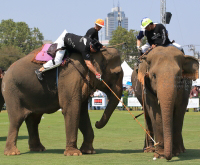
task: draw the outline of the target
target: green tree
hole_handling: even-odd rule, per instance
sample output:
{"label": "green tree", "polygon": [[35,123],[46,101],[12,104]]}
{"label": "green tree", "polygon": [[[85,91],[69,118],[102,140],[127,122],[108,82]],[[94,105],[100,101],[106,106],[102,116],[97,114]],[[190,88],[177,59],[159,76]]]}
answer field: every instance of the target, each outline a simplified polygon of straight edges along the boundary
{"label": "green tree", "polygon": [[34,27],[33,29],[28,27],[28,25],[24,22],[15,22],[11,19],[7,20],[2,20],[0,26],[0,48],[3,46],[15,46],[21,49],[22,53],[27,54],[31,52],[33,50],[41,46],[42,46],[42,41],[44,38],[42,34],[39,30],[39,29]]}
{"label": "green tree", "polygon": [[23,53],[22,53],[21,49],[15,46],[7,46],[5,45],[1,47],[0,52],[0,67],[4,69],[5,70],[9,69],[8,68],[11,64],[24,56],[26,55]]}
{"label": "green tree", "polygon": [[[109,42],[110,45],[115,45],[121,43],[126,42],[126,47],[125,45],[121,45],[116,47],[119,51],[121,53],[121,57],[122,63],[125,59],[129,66],[133,68],[136,61],[136,56],[138,56],[138,53],[136,45],[136,41],[137,41],[136,37],[138,33],[138,31],[130,29],[129,31],[124,28],[123,29],[120,25],[117,29],[112,32],[112,38]],[[141,42],[144,43],[146,42],[146,39],[145,39]]]}

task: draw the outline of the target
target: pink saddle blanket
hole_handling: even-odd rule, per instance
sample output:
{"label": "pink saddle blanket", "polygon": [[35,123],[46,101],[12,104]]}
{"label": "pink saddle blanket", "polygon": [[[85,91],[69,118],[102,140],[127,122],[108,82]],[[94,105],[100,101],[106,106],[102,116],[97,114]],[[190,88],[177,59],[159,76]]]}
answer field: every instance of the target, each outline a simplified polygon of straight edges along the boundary
{"label": "pink saddle blanket", "polygon": [[40,52],[36,55],[35,60],[40,61],[41,61],[45,62],[46,60],[46,62],[53,59],[47,52],[47,51],[51,45],[52,44],[45,44]]}

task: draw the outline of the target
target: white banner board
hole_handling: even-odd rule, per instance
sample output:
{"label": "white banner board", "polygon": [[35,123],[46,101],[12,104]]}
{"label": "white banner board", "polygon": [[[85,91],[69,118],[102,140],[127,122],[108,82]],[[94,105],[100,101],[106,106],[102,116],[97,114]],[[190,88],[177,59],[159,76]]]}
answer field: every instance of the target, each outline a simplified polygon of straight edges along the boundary
{"label": "white banner board", "polygon": [[199,98],[193,98],[189,99],[189,100],[187,108],[198,108],[199,106]]}
{"label": "white banner board", "polygon": [[92,106],[106,106],[106,98],[104,97],[93,97],[92,100]]}
{"label": "white banner board", "polygon": [[131,107],[141,107],[141,105],[137,98],[135,97],[128,97],[128,106]]}

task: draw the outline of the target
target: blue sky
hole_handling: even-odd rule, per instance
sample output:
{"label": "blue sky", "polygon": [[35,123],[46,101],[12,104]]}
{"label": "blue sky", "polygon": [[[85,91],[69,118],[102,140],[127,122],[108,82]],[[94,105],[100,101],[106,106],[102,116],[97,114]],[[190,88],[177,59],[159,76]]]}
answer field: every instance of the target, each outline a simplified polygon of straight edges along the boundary
{"label": "blue sky", "polygon": [[[54,1],[44,0],[0,0],[1,4],[0,16],[0,20],[12,19],[16,22],[22,21],[27,23],[30,28],[38,27],[43,34],[45,40],[50,40],[55,41],[65,28],[69,32],[74,33],[80,35],[84,35],[88,29],[94,26],[94,21],[98,18],[106,19],[107,13],[111,12],[113,5],[117,6],[118,0],[58,0]],[[190,44],[199,45],[199,46],[196,46],[196,51],[200,51],[200,44],[199,40],[200,36],[198,28],[200,27],[200,0],[166,0],[166,11],[171,12],[172,16],[171,22],[166,27],[169,32],[169,38],[174,40],[181,45],[190,45]],[[125,13],[126,17],[128,17],[129,29],[140,30],[140,22],[143,17],[147,17],[151,18],[155,22],[160,22],[160,0],[119,0],[119,2],[120,6]],[[193,55],[193,52],[189,51],[189,47],[185,46],[184,49],[187,55]]]}

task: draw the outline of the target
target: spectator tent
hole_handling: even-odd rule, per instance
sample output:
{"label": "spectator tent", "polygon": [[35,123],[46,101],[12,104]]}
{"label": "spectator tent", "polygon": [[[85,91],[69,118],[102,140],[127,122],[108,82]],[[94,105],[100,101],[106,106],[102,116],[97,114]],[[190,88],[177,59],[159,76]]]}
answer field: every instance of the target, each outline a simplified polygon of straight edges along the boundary
{"label": "spectator tent", "polygon": [[123,70],[124,75],[123,76],[123,86],[130,85],[131,85],[131,76],[133,71],[126,62],[125,60],[121,65],[121,66]]}

